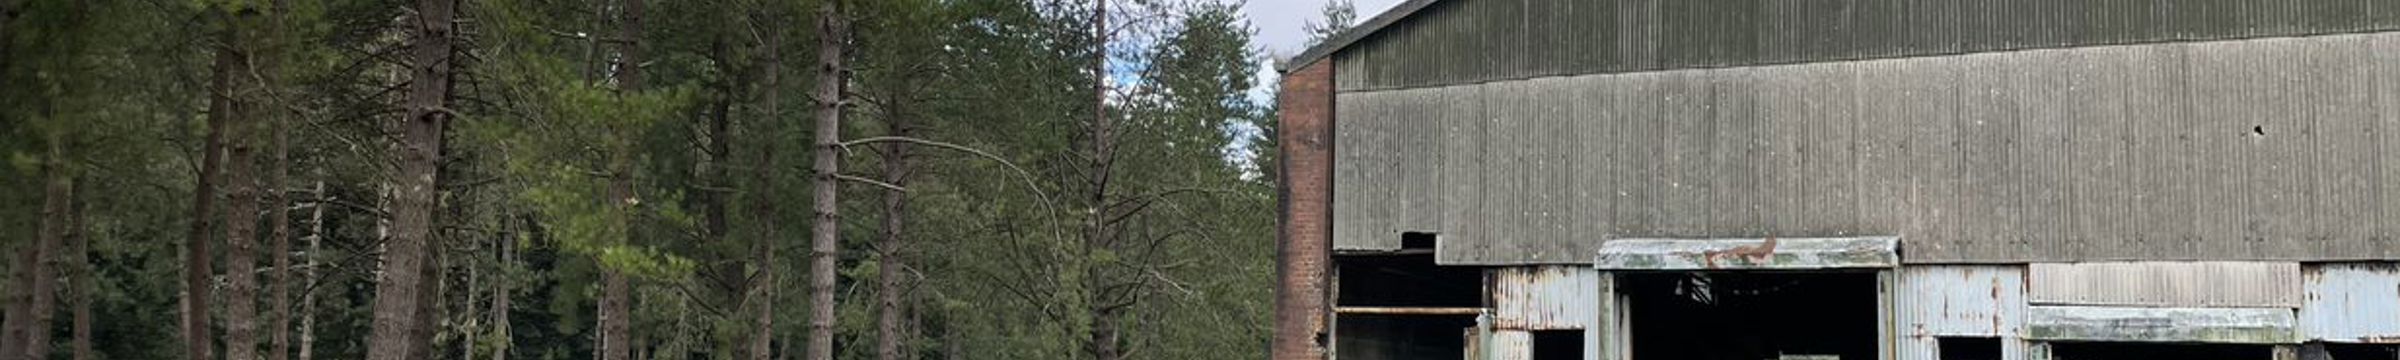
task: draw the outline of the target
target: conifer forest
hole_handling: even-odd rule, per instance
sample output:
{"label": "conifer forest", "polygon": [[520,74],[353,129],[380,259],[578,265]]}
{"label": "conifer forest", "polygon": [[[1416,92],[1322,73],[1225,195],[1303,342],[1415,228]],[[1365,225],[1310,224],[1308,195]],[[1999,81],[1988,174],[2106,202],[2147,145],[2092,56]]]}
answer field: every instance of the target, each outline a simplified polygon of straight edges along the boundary
{"label": "conifer forest", "polygon": [[1211,359],[1256,357],[1266,351],[1273,301],[1276,197],[1272,97],[1258,93],[1267,61],[1237,3],[1218,0],[0,0],[0,276],[0,359],[312,359]]}

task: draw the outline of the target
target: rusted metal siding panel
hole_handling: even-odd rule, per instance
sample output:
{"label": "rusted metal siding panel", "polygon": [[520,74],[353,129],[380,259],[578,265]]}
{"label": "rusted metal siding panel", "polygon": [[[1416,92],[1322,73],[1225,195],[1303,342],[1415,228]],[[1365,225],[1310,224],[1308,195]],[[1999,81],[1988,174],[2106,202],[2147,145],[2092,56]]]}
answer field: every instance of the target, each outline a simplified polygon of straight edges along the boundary
{"label": "rusted metal siding panel", "polygon": [[1495,327],[1501,329],[1524,330],[1569,330],[1592,329],[1599,305],[1595,296],[1598,291],[1598,272],[1587,266],[1534,266],[1495,268],[1489,271],[1491,278],[1487,283],[1495,314]]}
{"label": "rusted metal siding panel", "polygon": [[1339,80],[1343,91],[1451,85],[1549,76],[1796,63],[2071,47],[2400,30],[2400,7],[2373,0],[1987,0],[1930,2],[1895,0],[1650,0],[1603,1],[1573,0],[1444,0],[1415,11],[1409,18],[1387,24],[1332,55],[1346,76]]}
{"label": "rusted metal siding panel", "polygon": [[2284,308],[2178,308],[2067,306],[2031,306],[2027,322],[2027,339],[2052,341],[2100,341],[2179,342],[2256,344],[2288,344],[2297,342],[2295,325],[2296,319],[2292,309]]}
{"label": "rusted metal siding panel", "polygon": [[1532,360],[1532,338],[1529,332],[1522,330],[1495,329],[1491,332],[1484,350],[1488,360]]}
{"label": "rusted metal siding panel", "polygon": [[2305,302],[2299,311],[2302,334],[2310,340],[2335,342],[2400,343],[2400,263],[2328,263],[2310,265],[2304,270]]}
{"label": "rusted metal siding panel", "polygon": [[1934,337],[1955,336],[1984,337],[2013,337],[2022,333],[2027,303],[2025,268],[2019,266],[1967,265],[1963,266],[1909,266],[1901,268],[1901,302],[1897,311],[1901,318],[1903,334],[1908,338],[1930,340]]}
{"label": "rusted metal siding panel", "polygon": [[2029,265],[2029,301],[2038,304],[2152,306],[2187,307],[2274,307],[2293,308],[2301,305],[2300,264],[2291,262],[2094,262],[2090,263],[2037,263]]}
{"label": "rusted metal siding panel", "polygon": [[1897,237],[1860,237],[1855,238],[1727,239],[1692,240],[1688,239],[1616,239],[1603,244],[1594,262],[1595,267],[1602,270],[1690,270],[1891,268],[1899,265]]}
{"label": "rusted metal siding panel", "polygon": [[[1903,249],[1911,263],[1996,263],[2149,260],[2334,261],[2400,259],[2400,223],[2378,220],[2400,211],[2400,156],[2377,156],[2399,151],[2400,85],[2400,32],[2076,48],[1826,63],[1553,77],[1470,85],[1340,93],[1344,132],[1382,140],[1402,156],[1360,154],[1360,147],[1338,152],[1346,195],[1386,194],[1382,210],[1343,206],[1337,214],[1343,244],[1396,244],[1398,231],[1440,232],[1442,264],[1582,264],[1603,239],[1644,237],[1832,237],[1891,234],[1909,237]],[[1407,155],[1411,147],[1438,147],[1440,156]],[[1413,126],[1409,129],[1353,129],[1362,126]]]}

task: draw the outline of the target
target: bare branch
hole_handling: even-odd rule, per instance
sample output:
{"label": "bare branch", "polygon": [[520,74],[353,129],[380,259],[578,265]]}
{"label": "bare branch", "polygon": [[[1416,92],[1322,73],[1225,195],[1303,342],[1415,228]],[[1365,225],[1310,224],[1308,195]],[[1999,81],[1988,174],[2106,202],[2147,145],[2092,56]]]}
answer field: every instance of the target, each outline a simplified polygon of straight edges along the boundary
{"label": "bare branch", "polygon": [[908,192],[906,188],[897,185],[875,180],[853,175],[843,174],[833,174],[833,177],[837,179],[862,183],[873,185],[887,189],[900,192]]}

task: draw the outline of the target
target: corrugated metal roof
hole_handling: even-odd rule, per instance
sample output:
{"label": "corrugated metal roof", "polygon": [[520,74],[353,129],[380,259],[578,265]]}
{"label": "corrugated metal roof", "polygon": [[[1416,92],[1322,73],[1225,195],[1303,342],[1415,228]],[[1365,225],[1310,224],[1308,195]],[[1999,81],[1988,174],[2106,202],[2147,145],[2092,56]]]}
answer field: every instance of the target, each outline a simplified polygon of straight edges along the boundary
{"label": "corrugated metal roof", "polygon": [[2304,336],[2311,340],[2350,343],[2400,343],[2400,263],[2328,263],[2310,265],[2304,270],[2305,288],[2305,302],[2299,313]]}
{"label": "corrugated metal roof", "polygon": [[1329,58],[1338,63],[1339,88],[1346,91],[1446,85],[1549,76],[1817,62],[2121,44],[2211,40],[2400,30],[2400,6],[2377,0],[1981,0],[1950,1],[1860,0],[1787,1],[1783,0],[1470,0],[1448,1],[1411,0],[1313,48],[1289,63],[1304,64]]}

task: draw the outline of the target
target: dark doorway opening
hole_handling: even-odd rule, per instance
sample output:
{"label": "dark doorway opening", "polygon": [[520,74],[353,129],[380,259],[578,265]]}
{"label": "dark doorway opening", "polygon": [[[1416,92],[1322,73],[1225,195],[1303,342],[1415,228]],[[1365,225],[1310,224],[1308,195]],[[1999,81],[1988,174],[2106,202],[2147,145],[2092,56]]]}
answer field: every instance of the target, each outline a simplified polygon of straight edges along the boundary
{"label": "dark doorway opening", "polygon": [[2000,339],[1991,337],[1939,337],[1937,340],[1938,360],[1999,360],[2003,358],[2002,344]]}
{"label": "dark doorway opening", "polygon": [[1337,317],[1335,351],[1340,359],[1387,359],[1398,360],[1437,359],[1459,359],[1465,355],[1465,338],[1476,324],[1473,315],[1396,315],[1374,314],[1344,314]]}
{"label": "dark doorway opening", "polygon": [[1336,306],[1416,307],[1482,307],[1482,268],[1465,266],[1437,266],[1433,254],[1399,255],[1347,255],[1335,257],[1338,275]]}
{"label": "dark doorway opening", "polygon": [[1531,332],[1532,360],[1582,360],[1585,348],[1585,332],[1581,330],[1544,330]]}
{"label": "dark doorway opening", "polygon": [[2161,359],[2194,360],[2268,360],[2273,358],[2273,347],[2266,345],[2161,343],[2085,342],[2055,342],[2050,345],[2053,360],[2138,360]]}
{"label": "dark doorway opening", "polygon": [[2400,360],[2400,345],[2327,343],[2323,345],[2327,355],[2333,360]]}
{"label": "dark doorway opening", "polygon": [[1483,268],[1467,266],[1438,266],[1431,251],[1405,251],[1396,253],[1346,254],[1334,256],[1335,276],[1334,302],[1336,306],[1334,350],[1339,359],[1458,359],[1466,354],[1467,334],[1477,325],[1476,317],[1483,305]]}
{"label": "dark doorway opening", "polygon": [[1879,325],[1877,279],[1873,272],[1787,272],[1749,271],[1745,272],[1679,272],[1619,273],[1618,290],[1626,296],[1630,325],[1631,357],[1635,360],[1753,360],[1792,357],[1823,358],[1829,355],[1842,360],[1871,360],[1877,358]]}

